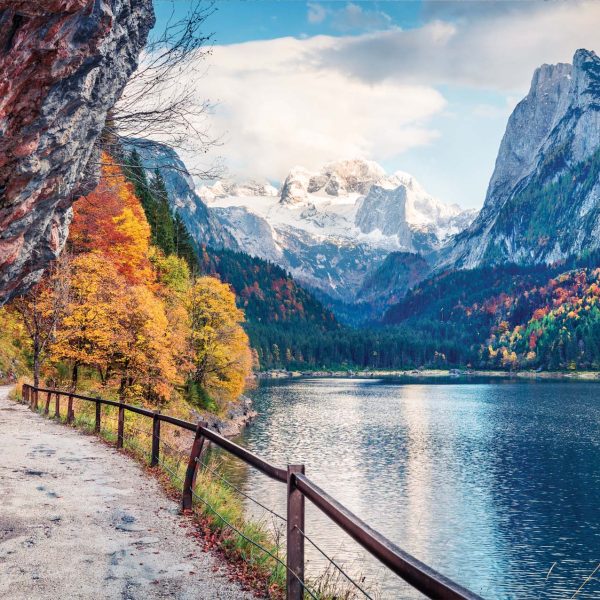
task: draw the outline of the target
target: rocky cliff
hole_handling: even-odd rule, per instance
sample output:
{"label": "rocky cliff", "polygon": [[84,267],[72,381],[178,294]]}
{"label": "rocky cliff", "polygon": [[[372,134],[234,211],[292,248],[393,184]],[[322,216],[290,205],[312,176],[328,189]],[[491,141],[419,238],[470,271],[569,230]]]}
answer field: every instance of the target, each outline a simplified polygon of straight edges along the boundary
{"label": "rocky cliff", "polygon": [[119,97],[126,82],[136,66],[138,55],[154,22],[151,0],[0,0],[0,176],[0,304],[26,288],[40,276],[47,263],[58,255],[66,239],[73,200],[95,182],[98,159],[97,142],[104,127],[107,114]]}
{"label": "rocky cliff", "polygon": [[215,215],[211,213],[195,191],[194,182],[185,165],[173,148],[163,144],[143,139],[129,138],[123,141],[124,150],[129,154],[134,149],[139,155],[142,163],[149,177],[153,176],[156,170],[160,172],[165,182],[171,207],[182,219],[188,231],[198,245],[206,245],[215,248],[240,249],[234,237],[223,227]]}
{"label": "rocky cliff", "polygon": [[500,264],[507,262],[526,264],[551,263],[600,248],[600,59],[594,52],[578,49],[571,64],[544,65],[535,71],[528,96],[518,104],[509,120],[482,211],[470,227],[456,237],[444,251],[438,266],[447,267],[471,268],[483,264]]}

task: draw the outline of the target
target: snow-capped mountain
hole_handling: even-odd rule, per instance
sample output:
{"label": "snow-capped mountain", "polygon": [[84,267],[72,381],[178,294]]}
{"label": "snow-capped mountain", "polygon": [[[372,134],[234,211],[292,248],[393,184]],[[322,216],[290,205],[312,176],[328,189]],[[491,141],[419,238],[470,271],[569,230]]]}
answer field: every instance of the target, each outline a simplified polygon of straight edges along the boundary
{"label": "snow-capped mountain", "polygon": [[377,163],[361,160],[342,160],[327,165],[315,173],[298,166],[291,170],[279,191],[271,185],[253,182],[242,184],[221,181],[212,186],[201,188],[198,193],[242,251],[273,261],[287,269],[300,281],[338,300],[353,302],[366,277],[376,269],[391,251],[419,252],[425,255],[437,249],[451,236],[469,226],[477,211],[464,211],[459,206],[444,204],[427,193],[411,175],[401,172],[388,175]]}

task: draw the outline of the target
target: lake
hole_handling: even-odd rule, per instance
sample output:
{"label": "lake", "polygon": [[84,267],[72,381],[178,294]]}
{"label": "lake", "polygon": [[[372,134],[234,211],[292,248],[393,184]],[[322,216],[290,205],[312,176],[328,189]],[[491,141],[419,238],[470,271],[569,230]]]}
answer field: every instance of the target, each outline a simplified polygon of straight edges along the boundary
{"label": "lake", "polygon": [[[263,383],[251,393],[260,415],[237,442],[277,464],[305,463],[307,475],[364,520],[414,556],[488,599],[540,598],[569,598],[585,583],[575,597],[581,600],[600,597],[599,565],[600,561],[600,413],[599,386],[594,383],[498,380],[483,382],[408,383],[400,381],[345,379],[302,379]],[[373,560],[307,501],[307,534],[354,575],[363,573],[366,585],[379,590],[380,598],[416,598],[421,597]],[[285,515],[284,488],[250,468],[236,470],[238,484],[250,495]],[[324,559],[308,545],[309,573],[324,568]],[[248,511],[259,517],[262,511],[248,501]]]}

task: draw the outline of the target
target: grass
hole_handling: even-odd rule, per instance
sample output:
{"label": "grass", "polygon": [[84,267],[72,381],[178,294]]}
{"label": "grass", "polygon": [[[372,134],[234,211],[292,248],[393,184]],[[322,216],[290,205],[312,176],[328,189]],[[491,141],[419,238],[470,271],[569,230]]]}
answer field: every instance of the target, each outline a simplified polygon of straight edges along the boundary
{"label": "grass", "polygon": [[[249,519],[245,516],[243,502],[235,489],[219,476],[219,462],[211,457],[205,466],[199,465],[194,488],[193,516],[200,530],[202,541],[206,548],[218,551],[226,558],[233,575],[246,586],[269,598],[276,600],[285,598],[286,579],[285,556],[285,535],[282,527],[269,527],[265,522]],[[152,445],[152,421],[144,416],[126,412],[123,450],[145,466],[147,470],[156,476],[171,497],[180,501],[192,439],[190,433],[161,422],[160,464],[153,468],[148,467]],[[305,592],[305,598],[310,599],[315,597],[321,600],[352,600],[365,597],[354,589],[335,568],[330,566],[318,577],[307,579],[306,586],[313,593]],[[71,426],[90,434],[95,434],[95,403],[73,399],[74,420]],[[99,436],[110,445],[117,443],[117,407],[103,406]],[[67,425],[67,397],[61,397],[58,421]],[[10,395],[15,401],[22,402],[21,389],[25,380],[21,379]],[[45,416],[46,394],[41,394],[37,412]],[[56,419],[54,396],[50,402],[48,418]]]}

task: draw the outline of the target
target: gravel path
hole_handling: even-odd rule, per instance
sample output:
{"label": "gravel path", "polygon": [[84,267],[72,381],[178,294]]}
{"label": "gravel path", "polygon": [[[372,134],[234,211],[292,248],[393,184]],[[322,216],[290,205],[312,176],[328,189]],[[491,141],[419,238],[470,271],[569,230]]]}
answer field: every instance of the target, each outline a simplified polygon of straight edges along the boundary
{"label": "gravel path", "polygon": [[145,474],[135,462],[93,437],[45,419],[6,399],[9,388],[0,386],[0,598],[14,600],[90,599],[109,598],[148,600],[160,598],[193,599],[248,599],[253,597],[229,581],[217,557],[203,551],[197,542],[185,533],[192,531],[191,525],[177,514],[178,506],[167,498],[157,482]]}

